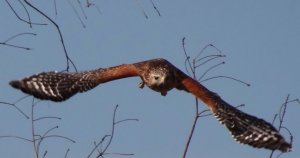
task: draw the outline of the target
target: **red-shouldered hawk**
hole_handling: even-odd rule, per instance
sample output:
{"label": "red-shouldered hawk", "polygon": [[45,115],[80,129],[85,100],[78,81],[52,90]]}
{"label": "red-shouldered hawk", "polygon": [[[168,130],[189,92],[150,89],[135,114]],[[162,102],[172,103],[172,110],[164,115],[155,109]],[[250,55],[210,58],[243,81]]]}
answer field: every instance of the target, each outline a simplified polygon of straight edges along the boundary
{"label": "red-shouldered hawk", "polygon": [[132,64],[125,64],[113,67],[81,72],[44,72],[19,80],[10,82],[11,86],[35,97],[40,99],[56,101],[63,101],[69,98],[79,92],[85,92],[95,87],[100,84],[114,80],[129,77],[138,76],[143,80],[139,87],[143,88],[146,85],[153,90],[161,93],[161,95],[165,96],[169,90],[174,88],[191,93],[204,102],[209,108],[218,120],[227,127],[235,140],[241,143],[250,145],[257,148],[265,148],[273,150],[279,150],[283,152],[287,152],[291,150],[291,144],[287,143],[277,130],[269,123],[263,120],[240,111],[223,100],[215,93],[209,90],[201,84],[187,75],[164,59],[154,59]]}

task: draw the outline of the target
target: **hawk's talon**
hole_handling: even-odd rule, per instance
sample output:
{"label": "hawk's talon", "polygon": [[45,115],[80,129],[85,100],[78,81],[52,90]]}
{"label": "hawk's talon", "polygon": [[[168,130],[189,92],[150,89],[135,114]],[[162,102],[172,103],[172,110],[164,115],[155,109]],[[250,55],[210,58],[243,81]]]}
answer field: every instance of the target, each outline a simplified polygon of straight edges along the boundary
{"label": "hawk's talon", "polygon": [[166,96],[167,94],[167,92],[161,92],[161,94],[162,96]]}
{"label": "hawk's talon", "polygon": [[143,89],[145,85],[145,82],[143,81],[142,80],[139,84],[139,88]]}

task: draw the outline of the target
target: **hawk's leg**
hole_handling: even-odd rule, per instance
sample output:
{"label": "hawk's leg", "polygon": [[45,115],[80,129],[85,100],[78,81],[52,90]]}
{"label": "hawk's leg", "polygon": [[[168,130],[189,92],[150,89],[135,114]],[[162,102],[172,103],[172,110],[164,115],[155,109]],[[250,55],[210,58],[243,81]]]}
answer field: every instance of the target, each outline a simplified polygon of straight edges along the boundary
{"label": "hawk's leg", "polygon": [[142,80],[139,84],[139,88],[143,89],[145,85],[145,83],[143,79]]}
{"label": "hawk's leg", "polygon": [[[142,81],[138,84],[139,86],[139,88],[143,89],[145,85],[145,80],[144,82],[143,78],[141,78]],[[158,91],[160,92],[162,96],[166,96],[167,95],[167,91]]]}
{"label": "hawk's leg", "polygon": [[167,91],[162,91],[161,94],[162,96],[166,96],[167,95]]}

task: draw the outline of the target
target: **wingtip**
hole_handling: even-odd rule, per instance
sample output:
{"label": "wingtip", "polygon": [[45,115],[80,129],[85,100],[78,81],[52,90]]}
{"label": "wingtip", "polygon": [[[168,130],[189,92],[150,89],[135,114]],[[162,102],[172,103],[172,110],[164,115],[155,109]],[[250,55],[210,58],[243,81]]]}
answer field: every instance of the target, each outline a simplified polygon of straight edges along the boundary
{"label": "wingtip", "polygon": [[12,80],[14,81],[10,81],[9,84],[10,85],[14,88],[19,89],[21,88],[22,83],[18,80]]}
{"label": "wingtip", "polygon": [[286,142],[280,146],[279,150],[281,150],[283,152],[291,152],[292,150],[292,145]]}

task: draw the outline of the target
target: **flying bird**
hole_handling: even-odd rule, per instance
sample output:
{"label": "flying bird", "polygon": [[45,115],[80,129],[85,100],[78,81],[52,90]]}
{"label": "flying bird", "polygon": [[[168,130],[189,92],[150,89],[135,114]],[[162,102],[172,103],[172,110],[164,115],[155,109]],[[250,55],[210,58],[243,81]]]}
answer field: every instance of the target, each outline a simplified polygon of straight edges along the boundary
{"label": "flying bird", "polygon": [[146,86],[166,97],[168,91],[174,89],[182,90],[192,94],[205,103],[219,122],[225,126],[230,132],[233,138],[238,142],[243,144],[247,144],[253,147],[260,148],[264,148],[274,150],[279,150],[283,152],[287,152],[291,151],[292,145],[285,141],[284,137],[269,123],[259,118],[245,113],[224,101],[219,95],[209,90],[197,81],[190,77],[170,63],[169,61],[160,58],[129,64],[125,64],[107,68],[102,68],[90,71],[74,72],[58,72],[54,71],[48,72],[44,72],[30,76],[20,80],[15,80],[10,82],[11,86],[35,97],[44,100],[49,100],[59,102],[66,100],[76,94],[90,90],[100,84],[111,81],[124,78],[137,76],[141,78],[140,88]]}

